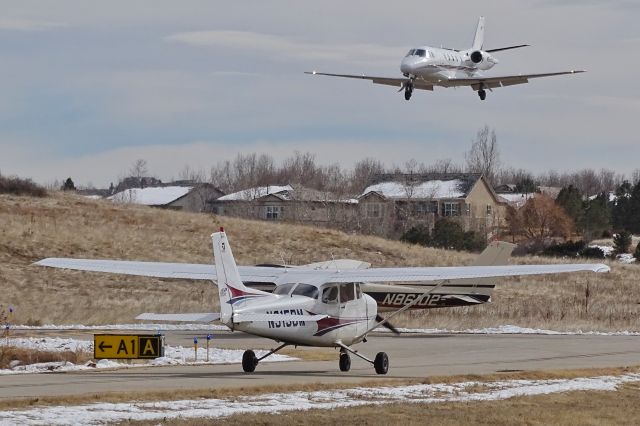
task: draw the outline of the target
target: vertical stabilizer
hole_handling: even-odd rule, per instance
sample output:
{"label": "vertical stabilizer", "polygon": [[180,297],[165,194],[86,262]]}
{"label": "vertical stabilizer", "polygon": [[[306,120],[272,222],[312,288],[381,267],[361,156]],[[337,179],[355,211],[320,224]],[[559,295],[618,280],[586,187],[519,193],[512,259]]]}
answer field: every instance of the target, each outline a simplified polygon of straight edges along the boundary
{"label": "vertical stabilizer", "polygon": [[479,18],[477,27],[472,47],[472,50],[476,51],[477,50],[482,50],[484,42],[485,19],[485,18],[481,16]]}
{"label": "vertical stabilizer", "polygon": [[238,303],[253,297],[268,294],[263,292],[245,287],[242,281],[226,235],[222,227],[219,232],[212,234],[213,251],[216,269],[218,290],[220,300],[221,322],[226,325],[230,326],[232,322],[233,308],[233,303]]}

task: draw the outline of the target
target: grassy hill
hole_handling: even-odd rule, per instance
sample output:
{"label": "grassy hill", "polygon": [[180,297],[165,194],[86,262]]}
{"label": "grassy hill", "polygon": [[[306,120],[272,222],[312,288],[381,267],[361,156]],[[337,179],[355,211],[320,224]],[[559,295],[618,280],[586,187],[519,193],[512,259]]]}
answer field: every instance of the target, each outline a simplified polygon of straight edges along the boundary
{"label": "grassy hill", "polygon": [[[0,195],[0,306],[12,305],[17,309],[12,322],[20,324],[75,323],[91,324],[110,323],[130,323],[139,312],[199,312],[214,311],[218,308],[215,287],[209,283],[145,278],[61,270],[32,266],[31,262],[47,257],[75,257],[201,263],[212,262],[210,234],[221,226],[225,227],[239,264],[282,262],[297,264],[343,257],[365,260],[376,266],[447,266],[471,263],[475,255],[420,247],[374,237],[354,235],[326,229],[155,209],[142,206],[122,205],[65,194],[57,193],[45,198],[35,198]],[[479,307],[433,310],[407,314],[397,321],[400,325],[461,328],[513,324],[524,326],[587,330],[640,329],[638,315],[640,267],[616,264],[611,274],[579,274],[516,279],[503,282],[495,292],[494,303]],[[519,258],[520,263],[549,262],[549,259]],[[586,298],[587,282],[590,294]]]}

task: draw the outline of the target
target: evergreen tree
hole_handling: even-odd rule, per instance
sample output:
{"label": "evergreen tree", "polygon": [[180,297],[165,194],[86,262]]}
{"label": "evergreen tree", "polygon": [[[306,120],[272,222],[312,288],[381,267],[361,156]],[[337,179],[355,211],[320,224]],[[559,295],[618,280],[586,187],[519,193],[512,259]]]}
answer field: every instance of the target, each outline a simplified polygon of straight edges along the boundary
{"label": "evergreen tree", "polygon": [[634,254],[634,256],[636,260],[636,262],[640,262],[640,243],[637,244]]}
{"label": "evergreen tree", "polygon": [[618,254],[628,253],[629,247],[632,241],[631,234],[625,231],[622,231],[615,235],[613,239],[615,253]]}
{"label": "evergreen tree", "polygon": [[627,214],[625,224],[625,229],[630,232],[634,234],[640,234],[640,182],[636,183],[631,192],[628,204]]}
{"label": "evergreen tree", "polygon": [[68,177],[65,181],[61,189],[64,191],[75,191],[76,189],[74,183],[71,178],[72,177]]}
{"label": "evergreen tree", "polygon": [[565,212],[573,219],[574,223],[578,223],[581,221],[584,207],[582,199],[582,195],[580,191],[572,185],[567,186],[569,187],[564,187],[559,193],[555,201],[559,205],[564,208]]}
{"label": "evergreen tree", "polygon": [[526,177],[516,184],[516,192],[521,193],[535,193],[536,191],[536,185],[534,181],[530,177]]}
{"label": "evergreen tree", "polygon": [[629,220],[630,200],[633,187],[628,181],[624,181],[616,190],[616,199],[613,203],[612,208],[612,224],[614,229],[619,230],[625,230]]}
{"label": "evergreen tree", "polygon": [[582,231],[585,241],[590,241],[600,236],[611,227],[610,220],[611,215],[608,200],[608,195],[605,193],[600,193],[595,199],[585,202],[585,208],[579,221],[578,226]]}
{"label": "evergreen tree", "polygon": [[445,219],[439,219],[435,224],[432,232],[432,236],[431,240],[432,246],[441,248],[461,250],[463,248],[464,238],[464,232],[460,224],[456,221]]}
{"label": "evergreen tree", "polygon": [[430,245],[430,234],[429,230],[426,226],[422,225],[418,225],[413,227],[408,230],[401,236],[400,240],[404,242],[426,246]]}

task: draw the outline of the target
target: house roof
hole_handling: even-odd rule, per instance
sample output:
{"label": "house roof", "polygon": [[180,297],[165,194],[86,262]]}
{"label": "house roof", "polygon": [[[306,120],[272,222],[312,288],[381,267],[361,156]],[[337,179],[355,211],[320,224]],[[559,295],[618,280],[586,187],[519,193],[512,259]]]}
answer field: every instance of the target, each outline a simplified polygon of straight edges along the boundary
{"label": "house roof", "polygon": [[217,199],[217,201],[250,201],[269,195],[273,195],[277,194],[281,197],[289,197],[285,194],[294,190],[290,185],[270,185],[266,186],[250,188],[225,195]]}
{"label": "house roof", "polygon": [[136,188],[127,189],[108,197],[108,199],[115,202],[130,203],[154,206],[164,206],[188,194],[194,187],[180,186],[168,186],[166,187],[158,187]]}
{"label": "house roof", "polygon": [[376,178],[373,184],[366,188],[360,197],[367,195],[368,193],[375,192],[387,198],[396,199],[404,199],[408,198],[419,199],[439,199],[462,198],[466,197],[471,190],[482,176],[481,174],[403,174],[381,175]]}

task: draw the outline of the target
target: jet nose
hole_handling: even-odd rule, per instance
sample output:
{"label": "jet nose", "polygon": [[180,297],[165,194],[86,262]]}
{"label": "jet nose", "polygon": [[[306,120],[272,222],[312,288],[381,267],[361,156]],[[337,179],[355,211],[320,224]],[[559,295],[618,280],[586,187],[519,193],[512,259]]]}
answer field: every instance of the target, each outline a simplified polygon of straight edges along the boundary
{"label": "jet nose", "polygon": [[413,66],[412,65],[409,61],[405,60],[404,59],[401,63],[400,69],[403,74],[411,74],[413,70]]}

